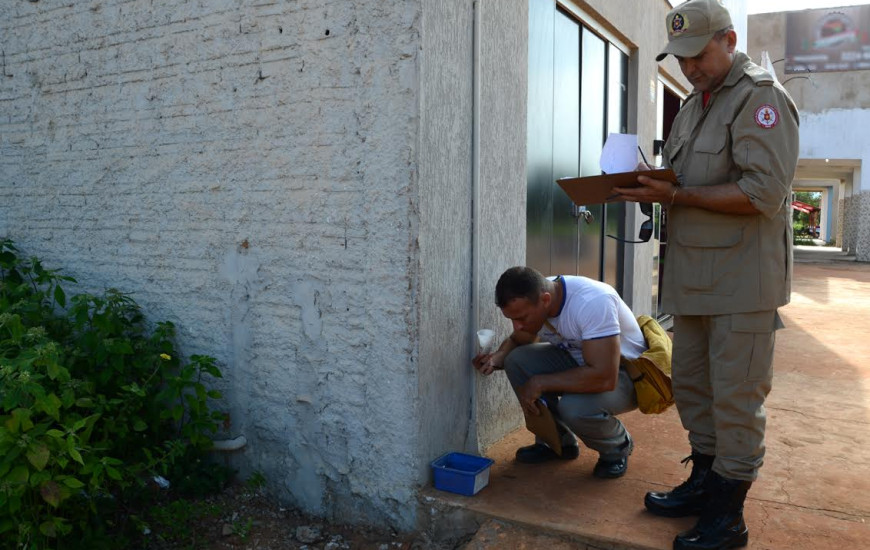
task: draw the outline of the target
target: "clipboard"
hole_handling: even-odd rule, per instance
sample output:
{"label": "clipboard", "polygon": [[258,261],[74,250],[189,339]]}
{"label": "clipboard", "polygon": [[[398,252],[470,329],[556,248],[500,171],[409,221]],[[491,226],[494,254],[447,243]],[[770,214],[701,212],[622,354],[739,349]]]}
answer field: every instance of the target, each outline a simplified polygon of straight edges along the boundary
{"label": "clipboard", "polygon": [[538,407],[541,412],[539,416],[529,415],[524,410],[524,415],[527,429],[533,433],[547,444],[558,456],[562,456],[562,449],[561,438],[558,432],[556,422],[550,410],[543,400],[539,399],[537,402]]}
{"label": "clipboard", "polygon": [[555,181],[576,205],[581,206],[607,203],[612,197],[614,187],[624,187],[629,188],[641,186],[637,181],[637,177],[642,175],[657,179],[668,181],[674,184],[679,185],[675,172],[671,169],[659,169],[655,170],[649,170],[608,174],[596,176],[561,178]]}

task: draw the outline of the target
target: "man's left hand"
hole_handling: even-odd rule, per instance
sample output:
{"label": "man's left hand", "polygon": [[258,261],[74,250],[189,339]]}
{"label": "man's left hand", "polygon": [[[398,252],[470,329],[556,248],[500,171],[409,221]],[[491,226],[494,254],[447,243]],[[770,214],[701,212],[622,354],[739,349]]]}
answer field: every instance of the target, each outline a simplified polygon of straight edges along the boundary
{"label": "man's left hand", "polygon": [[675,187],[670,181],[656,179],[646,176],[638,176],[637,180],[641,185],[638,187],[629,188],[625,187],[614,187],[613,192],[617,194],[616,201],[652,203],[656,202],[665,205],[669,205],[674,191]]}
{"label": "man's left hand", "polygon": [[533,377],[517,389],[517,396],[523,410],[526,414],[537,416],[541,414],[538,401],[543,392],[541,390]]}

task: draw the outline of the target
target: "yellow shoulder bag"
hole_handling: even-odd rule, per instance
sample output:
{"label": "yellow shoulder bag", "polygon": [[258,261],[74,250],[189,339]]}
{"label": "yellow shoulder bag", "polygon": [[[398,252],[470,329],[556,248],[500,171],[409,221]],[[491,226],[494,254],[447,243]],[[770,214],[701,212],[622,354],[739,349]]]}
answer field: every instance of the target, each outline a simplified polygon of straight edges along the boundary
{"label": "yellow shoulder bag", "polygon": [[643,414],[658,414],[668,409],[674,402],[671,375],[672,342],[665,331],[656,320],[647,315],[642,315],[637,319],[647,343],[648,349],[637,359],[624,359],[623,363],[634,384],[637,396],[638,408]]}

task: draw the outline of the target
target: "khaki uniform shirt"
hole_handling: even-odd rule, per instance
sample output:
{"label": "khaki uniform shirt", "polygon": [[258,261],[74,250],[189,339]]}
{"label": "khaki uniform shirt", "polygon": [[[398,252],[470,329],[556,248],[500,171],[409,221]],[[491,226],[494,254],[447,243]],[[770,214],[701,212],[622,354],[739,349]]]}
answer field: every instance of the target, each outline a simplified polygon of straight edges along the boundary
{"label": "khaki uniform shirt", "polygon": [[799,152],[799,116],[794,103],[784,88],[745,54],[737,51],[730,71],[722,85],[712,93],[706,109],[700,91],[690,95],[675,120],[663,153],[665,164],[674,169],[684,187],[707,186],[735,182],[760,213],[755,215],[732,215],[686,206],[673,206],[668,213],[668,242],[663,280],[663,311],[680,315],[715,315],[773,310],[789,302],[792,266],[791,187]]}

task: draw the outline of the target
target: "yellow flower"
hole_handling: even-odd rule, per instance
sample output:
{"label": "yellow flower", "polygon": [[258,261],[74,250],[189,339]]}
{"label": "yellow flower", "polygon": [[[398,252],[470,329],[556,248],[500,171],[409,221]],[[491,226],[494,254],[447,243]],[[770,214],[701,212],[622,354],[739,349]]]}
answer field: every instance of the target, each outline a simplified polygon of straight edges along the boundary
{"label": "yellow flower", "polygon": [[162,359],[167,361],[171,359],[171,356],[165,353],[161,353],[160,356]]}

